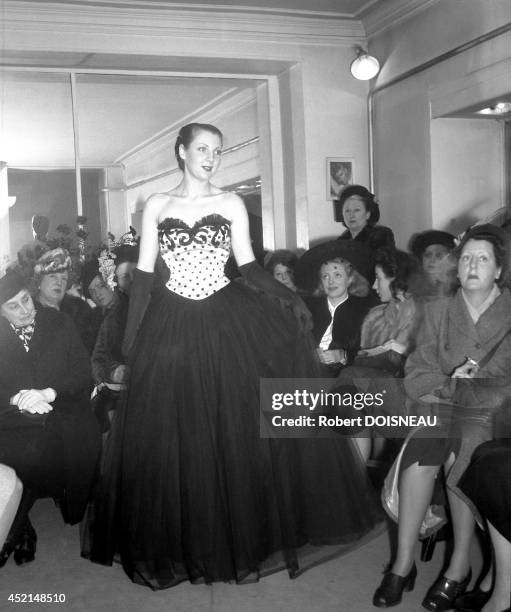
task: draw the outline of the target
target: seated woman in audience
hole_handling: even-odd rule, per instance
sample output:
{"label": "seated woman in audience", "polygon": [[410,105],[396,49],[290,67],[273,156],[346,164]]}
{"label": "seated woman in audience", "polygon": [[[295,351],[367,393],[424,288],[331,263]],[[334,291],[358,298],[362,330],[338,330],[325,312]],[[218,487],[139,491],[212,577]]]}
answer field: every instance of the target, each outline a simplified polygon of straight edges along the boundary
{"label": "seated woman in audience", "polygon": [[415,318],[416,312],[415,302],[408,289],[413,266],[410,256],[402,251],[391,249],[379,249],[374,256],[376,280],[373,287],[382,303],[371,309],[364,320],[361,331],[361,348],[354,362],[354,366],[374,367],[398,375],[402,372],[405,358],[411,350],[414,341],[413,334],[416,322]]}
{"label": "seated woman in audience", "polygon": [[395,247],[394,234],[390,228],[377,224],[380,217],[380,209],[374,195],[366,188],[360,185],[348,185],[342,192],[339,199],[334,201],[336,216],[336,221],[342,221],[347,228],[345,232],[339,236],[339,240],[353,239],[364,244],[372,251],[384,247]]}
{"label": "seated woman in audience", "polygon": [[34,279],[37,289],[35,300],[36,304],[57,310],[66,313],[71,317],[86,348],[91,352],[94,345],[94,338],[91,328],[91,322],[92,310],[85,301],[73,295],[67,294],[70,273],[72,262],[68,252],[60,247],[44,253],[37,261],[34,268]]}
{"label": "seated woman in audience", "polygon": [[297,290],[294,280],[295,269],[298,258],[292,251],[281,249],[268,254],[265,258],[264,268],[277,280],[293,291]]}
{"label": "seated woman in audience", "polygon": [[92,306],[89,326],[92,343],[91,353],[93,351],[101,325],[107,314],[114,309],[120,299],[114,290],[113,283],[108,283],[103,276],[103,272],[108,277],[108,268],[100,269],[99,258],[95,257],[84,263],[81,270],[80,279],[83,295],[88,302]]}
{"label": "seated woman in audience", "polygon": [[501,289],[508,258],[507,238],[500,228],[487,224],[472,228],[466,234],[457,250],[460,288],[454,297],[437,300],[425,305],[424,319],[419,332],[416,350],[408,357],[405,368],[405,389],[410,397],[424,409],[429,401],[444,413],[444,420],[426,437],[414,436],[405,449],[401,464],[402,470],[399,489],[399,515],[397,556],[374,595],[373,604],[379,607],[391,607],[401,601],[403,591],[413,589],[416,575],[414,552],[421,524],[429,506],[436,477],[443,464],[446,474],[447,492],[454,533],[454,549],[445,573],[429,588],[422,605],[429,610],[450,610],[455,599],[465,591],[470,581],[469,553],[474,527],[474,521],[470,508],[458,486],[458,482],[475,448],[492,436],[492,413],[499,409],[510,391],[509,374],[511,368],[511,295],[507,289]]}
{"label": "seated woman in audience", "polygon": [[[354,379],[363,380],[365,385],[364,392],[378,392],[382,390],[380,380],[385,378],[386,404],[392,405],[394,401],[402,402],[404,398],[401,384],[393,384],[387,379],[402,376],[406,357],[411,351],[414,344],[414,333],[416,329],[416,309],[414,299],[408,292],[408,284],[413,266],[411,257],[406,253],[393,249],[385,248],[377,250],[374,255],[376,280],[373,287],[376,291],[382,303],[373,307],[366,316],[361,327],[360,348],[351,366],[343,369],[339,375],[339,383],[351,384]],[[358,437],[357,442],[364,460],[368,460],[373,446],[370,435],[367,431],[365,437]],[[393,399],[389,399],[392,391]]]}
{"label": "seated woman in audience", "polygon": [[416,258],[420,267],[412,280],[410,289],[416,299],[427,300],[434,298],[454,295],[459,285],[456,273],[456,259],[450,255],[455,247],[454,236],[447,232],[435,230],[428,230],[415,235],[410,242],[410,250]]}
{"label": "seated woman in audience", "polygon": [[363,244],[351,241],[333,241],[319,245],[310,249],[300,258],[297,268],[297,281],[301,288],[310,291],[316,290],[316,296],[304,299],[312,315],[313,323],[312,332],[318,345],[318,356],[322,364],[326,367],[325,375],[335,376],[341,368],[352,363],[360,347],[361,327],[365,316],[374,303],[374,298],[368,297],[370,286],[366,277],[370,272],[370,257],[368,249]]}
{"label": "seated woman in audience", "polygon": [[94,306],[99,309],[104,314],[117,303],[117,297],[112,286],[107,283],[100,270],[99,262],[99,258],[94,258],[85,262],[82,268],[80,278],[82,286],[83,294],[87,299],[92,301]]}
{"label": "seated woman in audience", "polygon": [[107,313],[100,327],[91,360],[93,380],[96,386],[96,394],[94,400],[94,411],[105,432],[109,427],[108,413],[116,407],[120,392],[124,387],[127,377],[126,363],[121,349],[127,320],[129,301],[129,295],[134,271],[138,258],[138,246],[123,245],[113,250],[113,261],[114,282],[116,286],[117,302]]}
{"label": "seated woman in audience", "polygon": [[[511,439],[506,438],[484,443],[475,451],[470,464],[460,480],[459,487],[474,505],[480,517],[484,520],[489,533],[493,549],[494,572],[490,569],[478,588],[458,598],[455,602],[455,609],[461,612],[511,612],[510,594],[511,590]],[[496,576],[492,585],[492,574]]]}
{"label": "seated woman in audience", "polygon": [[100,448],[100,439],[97,423],[90,410],[89,397],[91,387],[89,357],[70,318],[54,309],[35,306],[24,279],[13,272],[8,272],[0,281],[0,445],[0,463],[12,468],[23,484],[23,495],[15,518],[0,556],[0,564],[4,564],[12,552],[18,564],[33,560],[35,553],[36,534],[28,518],[28,513],[36,498],[43,496],[53,496],[59,504],[65,522],[74,524],[82,519],[95,471]]}

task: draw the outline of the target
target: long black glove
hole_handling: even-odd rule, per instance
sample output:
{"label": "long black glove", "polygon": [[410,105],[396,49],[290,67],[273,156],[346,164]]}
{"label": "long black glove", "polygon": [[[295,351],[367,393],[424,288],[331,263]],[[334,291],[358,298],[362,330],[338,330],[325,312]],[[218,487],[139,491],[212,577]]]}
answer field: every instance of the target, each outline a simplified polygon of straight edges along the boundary
{"label": "long black glove", "polygon": [[239,267],[239,271],[246,280],[254,286],[270,296],[273,296],[284,302],[285,305],[290,307],[299,324],[301,331],[306,332],[310,332],[313,326],[312,317],[309,311],[303,301],[299,296],[277,280],[260,266],[255,259],[250,262]]}
{"label": "long black glove", "polygon": [[129,360],[130,353],[133,346],[141,323],[143,319],[150,300],[150,295],[154,280],[154,273],[146,272],[135,268],[133,276],[133,281],[130,290],[129,306],[128,311],[127,322],[122,345],[122,353],[125,358]]}

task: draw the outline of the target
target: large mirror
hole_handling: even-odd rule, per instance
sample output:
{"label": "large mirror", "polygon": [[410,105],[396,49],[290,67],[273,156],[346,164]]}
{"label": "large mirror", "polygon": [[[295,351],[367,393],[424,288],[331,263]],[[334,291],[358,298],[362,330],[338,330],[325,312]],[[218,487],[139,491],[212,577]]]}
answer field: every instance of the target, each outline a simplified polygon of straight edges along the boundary
{"label": "large mirror", "polygon": [[247,201],[258,249],[262,247],[262,217],[260,197],[259,134],[256,90],[259,82],[216,78],[200,78],[135,74],[80,73],[7,69],[2,72],[0,144],[0,159],[5,186],[2,198],[3,221],[0,225],[10,245],[6,249],[12,260],[21,247],[32,240],[31,218],[34,214],[45,215],[50,219],[49,236],[56,236],[58,226],[67,225],[75,232],[79,213],[87,218],[86,228],[90,248],[100,244],[111,231],[117,238],[133,224],[138,231],[145,200],[153,193],[170,189],[180,180],[180,174],[174,158],[173,147],[179,126],[192,121],[214,122],[224,133],[224,158],[215,182],[221,187],[233,188]]}
{"label": "large mirror", "polygon": [[32,242],[31,219],[34,214],[45,215],[50,219],[50,228],[54,233],[59,224],[75,224],[77,215],[75,159],[72,100],[69,75],[60,73],[2,70],[0,157],[3,167],[2,220],[2,246],[13,258],[22,245]]}

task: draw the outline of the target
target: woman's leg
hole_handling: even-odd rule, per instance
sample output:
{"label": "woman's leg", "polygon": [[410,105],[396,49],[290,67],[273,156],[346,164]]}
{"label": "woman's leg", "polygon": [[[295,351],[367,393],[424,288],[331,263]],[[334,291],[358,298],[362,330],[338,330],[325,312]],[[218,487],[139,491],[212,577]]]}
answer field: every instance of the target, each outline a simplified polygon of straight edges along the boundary
{"label": "woman's leg", "polygon": [[441,466],[420,466],[416,462],[402,472],[399,489],[399,515],[397,555],[391,571],[400,576],[407,576],[414,562],[414,554],[421,525],[432,497],[436,476]]}
{"label": "woman's leg", "polygon": [[22,495],[23,487],[21,483],[13,469],[4,465],[0,465],[0,550],[6,539],[17,511]]}
{"label": "woman's leg", "polygon": [[366,437],[355,437],[354,439],[362,460],[364,464],[366,464],[371,454],[372,444],[372,440],[368,431]]}
{"label": "woman's leg", "polygon": [[473,514],[468,505],[454,492],[448,489],[447,493],[452,521],[454,542],[454,548],[449,565],[444,574],[447,578],[457,581],[461,581],[466,578],[470,568],[470,549],[475,527],[475,522]]}
{"label": "woman's leg", "polygon": [[505,538],[501,534],[492,524],[488,522],[488,526],[494,552],[495,574],[495,581],[492,595],[482,610],[482,612],[500,612],[510,607],[511,603],[510,599],[511,583],[511,542]]}
{"label": "woman's leg", "polygon": [[21,539],[26,531],[31,529],[31,525],[29,519],[29,513],[37,498],[35,494],[31,489],[24,487],[14,520],[9,531],[7,542],[10,542],[14,547]]}

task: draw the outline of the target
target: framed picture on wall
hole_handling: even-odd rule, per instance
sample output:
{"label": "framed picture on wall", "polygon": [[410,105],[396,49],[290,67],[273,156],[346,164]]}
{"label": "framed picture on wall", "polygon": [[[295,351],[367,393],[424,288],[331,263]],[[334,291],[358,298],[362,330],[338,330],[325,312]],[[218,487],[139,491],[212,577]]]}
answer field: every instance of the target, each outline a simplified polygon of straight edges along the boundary
{"label": "framed picture on wall", "polygon": [[337,199],[345,186],[355,183],[354,170],[354,159],[351,157],[330,157],[326,159],[326,192],[328,200],[332,200]]}

